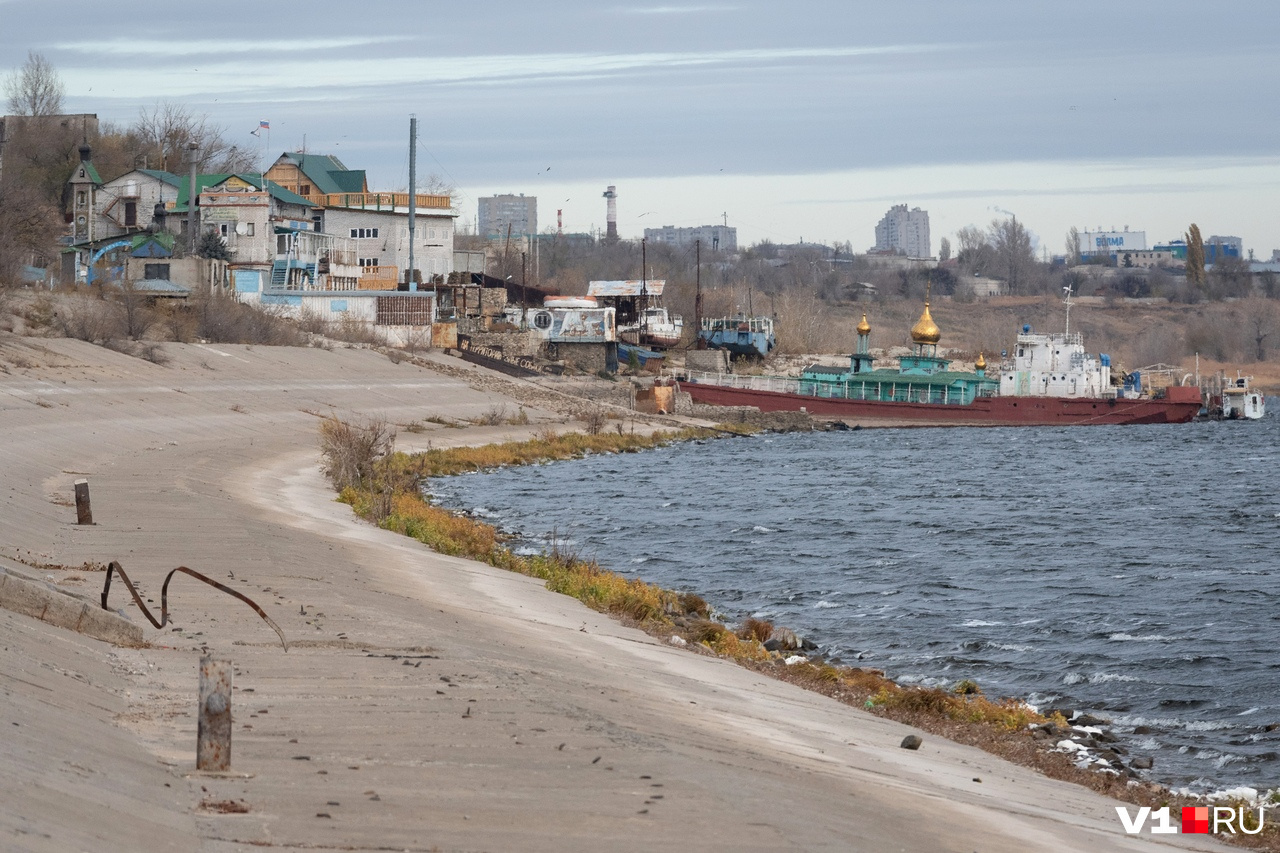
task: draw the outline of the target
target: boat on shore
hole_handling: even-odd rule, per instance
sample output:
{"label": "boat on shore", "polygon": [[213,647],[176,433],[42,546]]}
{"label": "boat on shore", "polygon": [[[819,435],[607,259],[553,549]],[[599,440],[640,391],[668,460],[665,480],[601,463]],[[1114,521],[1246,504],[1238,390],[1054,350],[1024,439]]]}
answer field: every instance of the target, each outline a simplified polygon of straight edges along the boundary
{"label": "boat on shore", "polygon": [[1125,376],[1122,387],[1112,387],[1110,357],[1086,354],[1081,334],[1069,332],[1070,294],[1066,294],[1067,320],[1065,332],[1041,334],[1024,325],[1017,337],[1012,357],[999,366],[997,377],[987,376],[985,356],[980,353],[972,371],[951,370],[951,361],[938,355],[937,345],[942,335],[930,314],[928,300],[919,321],[911,328],[912,353],[901,358],[897,369],[876,368],[869,347],[870,326],[865,315],[857,328],[857,345],[847,367],[809,365],[798,378],[701,373],[689,375],[680,386],[697,403],[725,406],[752,406],[764,411],[800,411],[853,424],[944,426],[1075,425],[1183,423],[1192,420],[1203,404],[1198,386],[1172,386],[1147,394],[1136,374]]}
{"label": "boat on shore", "polygon": [[624,340],[630,338],[641,346],[656,349],[668,349],[678,345],[683,333],[684,324],[682,316],[672,314],[664,307],[650,307],[643,309],[639,317],[631,323],[617,327],[619,334]]}
{"label": "boat on shore", "polygon": [[734,317],[703,318],[697,335],[709,348],[727,350],[734,357],[764,358],[778,345],[772,317],[748,317],[742,315]]}

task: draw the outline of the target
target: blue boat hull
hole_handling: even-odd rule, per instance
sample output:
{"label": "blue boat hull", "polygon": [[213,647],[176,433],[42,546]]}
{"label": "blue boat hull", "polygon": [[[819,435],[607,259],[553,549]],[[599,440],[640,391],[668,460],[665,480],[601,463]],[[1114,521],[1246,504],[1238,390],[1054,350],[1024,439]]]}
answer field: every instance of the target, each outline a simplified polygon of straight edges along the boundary
{"label": "blue boat hull", "polygon": [[716,329],[714,330],[701,330],[698,335],[710,348],[726,350],[735,355],[764,358],[776,345],[776,337],[760,331]]}

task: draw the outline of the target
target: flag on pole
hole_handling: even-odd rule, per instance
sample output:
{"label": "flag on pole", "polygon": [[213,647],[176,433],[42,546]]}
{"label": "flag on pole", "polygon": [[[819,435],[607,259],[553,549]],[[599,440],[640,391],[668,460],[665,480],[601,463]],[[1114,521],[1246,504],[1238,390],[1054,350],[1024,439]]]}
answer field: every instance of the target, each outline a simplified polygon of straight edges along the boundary
{"label": "flag on pole", "polygon": [[262,130],[270,131],[270,125],[268,121],[264,120],[259,122],[258,128],[250,132],[250,133],[256,137],[260,136]]}

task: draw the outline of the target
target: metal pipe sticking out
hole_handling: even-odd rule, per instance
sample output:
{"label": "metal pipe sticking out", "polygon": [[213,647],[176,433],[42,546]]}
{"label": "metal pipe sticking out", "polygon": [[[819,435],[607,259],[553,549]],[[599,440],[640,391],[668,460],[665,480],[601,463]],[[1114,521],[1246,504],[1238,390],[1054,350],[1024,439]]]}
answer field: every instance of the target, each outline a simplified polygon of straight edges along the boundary
{"label": "metal pipe sticking out", "polygon": [[77,524],[82,525],[93,525],[89,488],[87,479],[79,479],[74,482],[75,498],[77,513]]}
{"label": "metal pipe sticking out", "polygon": [[231,707],[233,667],[230,661],[216,660],[211,656],[203,656],[200,661],[198,710],[197,771],[226,771],[230,769],[232,716]]}

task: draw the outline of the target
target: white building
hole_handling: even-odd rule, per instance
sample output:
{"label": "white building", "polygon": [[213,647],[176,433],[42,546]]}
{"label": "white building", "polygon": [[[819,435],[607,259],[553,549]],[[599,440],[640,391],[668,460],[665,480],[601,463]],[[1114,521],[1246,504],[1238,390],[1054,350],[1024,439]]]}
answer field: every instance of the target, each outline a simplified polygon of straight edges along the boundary
{"label": "white building", "polygon": [[[362,269],[362,287],[373,286],[374,282],[381,281],[393,288],[395,282],[403,281],[409,260],[408,209],[380,210],[338,207],[327,207],[323,213],[324,230],[328,233],[350,239],[355,242],[358,264]],[[414,262],[422,283],[429,283],[434,277],[445,278],[453,269],[454,220],[457,215],[449,210],[415,211]]]}
{"label": "white building", "polygon": [[1145,231],[1131,231],[1127,229],[1120,231],[1086,231],[1081,234],[1080,247],[1082,260],[1101,255],[1117,258],[1126,253],[1144,252],[1148,249]]}
{"label": "white building", "polygon": [[513,239],[523,239],[537,235],[537,200],[535,196],[504,194],[479,198],[479,203],[477,233],[480,237],[505,239],[508,235]]}
{"label": "white building", "polygon": [[906,204],[892,206],[875,228],[876,242],[873,251],[902,254],[914,258],[931,258],[931,243],[928,213],[918,207],[908,210]]}
{"label": "white building", "polygon": [[660,243],[682,247],[691,247],[699,240],[703,248],[712,251],[735,253],[738,249],[736,228],[723,225],[708,225],[693,227],[676,227],[667,225],[660,228],[644,228],[644,238],[651,243]]}

